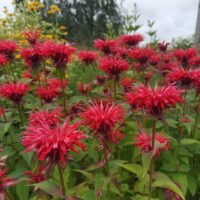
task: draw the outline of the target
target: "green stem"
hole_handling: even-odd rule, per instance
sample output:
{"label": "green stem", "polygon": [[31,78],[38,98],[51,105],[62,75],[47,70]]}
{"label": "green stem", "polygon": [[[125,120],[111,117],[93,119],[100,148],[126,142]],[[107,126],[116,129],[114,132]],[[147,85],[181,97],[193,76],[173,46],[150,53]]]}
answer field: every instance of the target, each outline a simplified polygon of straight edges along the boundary
{"label": "green stem", "polygon": [[19,113],[19,115],[21,122],[21,123],[23,127],[24,123],[23,113],[21,105],[17,104],[17,108]]}
{"label": "green stem", "polygon": [[67,110],[66,99],[65,89],[63,75],[62,77],[62,72],[59,68],[58,70],[58,73],[61,81],[61,85],[63,94],[63,102],[64,110],[65,114],[67,114]]}
{"label": "green stem", "polygon": [[13,70],[12,64],[8,65],[10,66],[10,70],[11,74],[13,77],[14,82],[18,81],[17,80],[15,74]]}
{"label": "green stem", "polygon": [[199,116],[200,102],[200,96],[199,96],[196,107],[196,111],[195,122],[194,126],[193,133],[195,139],[199,139],[197,133],[199,133],[195,130],[197,130],[197,128],[199,120]]}
{"label": "green stem", "polygon": [[[149,191],[148,200],[151,200],[152,192],[153,175],[154,171],[154,155],[152,155],[152,159],[150,164],[150,168],[149,183]],[[153,154],[154,152],[155,142],[155,138],[156,124],[156,120],[153,121],[152,130],[152,141],[151,148]]]}
{"label": "green stem", "polygon": [[6,192],[6,196],[7,196],[9,200],[15,200],[11,193],[7,190]]}
{"label": "green stem", "polygon": [[114,96],[113,94],[115,100],[116,98],[116,81],[114,77],[113,82],[113,88]]}
{"label": "green stem", "polygon": [[61,167],[59,166],[58,165],[59,174],[61,186],[63,195],[65,198],[66,194],[65,183],[64,182],[63,171]]}

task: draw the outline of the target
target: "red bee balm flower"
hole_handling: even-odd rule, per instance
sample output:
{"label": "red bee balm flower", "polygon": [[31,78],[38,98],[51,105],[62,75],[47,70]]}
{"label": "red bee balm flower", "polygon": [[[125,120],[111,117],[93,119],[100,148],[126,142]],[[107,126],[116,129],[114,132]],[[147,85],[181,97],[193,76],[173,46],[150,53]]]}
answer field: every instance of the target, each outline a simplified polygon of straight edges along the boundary
{"label": "red bee balm flower", "polygon": [[150,58],[150,57],[154,55],[155,53],[151,48],[147,47],[148,48],[137,48],[129,51],[129,57],[134,59],[138,61],[142,65],[146,64]]}
{"label": "red bee balm flower", "polygon": [[57,126],[53,129],[48,126],[50,125],[44,122],[41,122],[40,127],[35,127],[34,125],[30,125],[27,129],[23,134],[22,144],[26,147],[26,152],[35,151],[37,155],[39,160],[44,161],[45,161],[49,164],[50,162],[52,166],[54,164],[58,164],[62,167],[64,167],[67,161],[68,155],[67,155],[69,151],[73,151],[78,153],[78,150],[74,147],[77,146],[83,150],[87,149],[86,148],[85,145],[80,141],[86,137],[81,130],[80,132],[77,128],[81,125],[77,123],[73,124],[69,124],[69,120],[66,120],[62,126]]}
{"label": "red bee balm flower", "polygon": [[7,194],[6,190],[10,187],[16,185],[18,181],[16,179],[10,178],[6,175],[7,169],[1,169],[0,172],[0,199],[2,200],[6,199]]}
{"label": "red bee balm flower", "polygon": [[104,141],[108,140],[112,142],[117,142],[117,139],[120,134],[119,133],[119,132],[114,130],[115,126],[121,122],[123,121],[124,116],[124,112],[121,107],[120,105],[116,105],[109,103],[111,102],[105,102],[102,101],[98,102],[94,102],[90,104],[88,104],[81,115],[82,119],[83,117],[83,122],[85,125],[89,125],[90,129],[92,129],[93,130],[95,135]]}
{"label": "red bee balm flower", "polygon": [[32,68],[32,69],[37,68],[39,68],[42,63],[42,62],[47,55],[46,56],[46,51],[42,45],[40,44],[37,45],[31,48],[26,48],[22,49],[21,53],[21,57],[25,59],[25,61],[26,65]]}
{"label": "red bee balm flower", "polygon": [[75,51],[75,48],[68,44],[68,45],[63,44],[59,44],[51,42],[46,42],[48,43],[45,43],[46,50],[48,55],[53,61],[55,66],[60,69],[65,69],[65,68],[67,64],[70,60],[72,55]]}
{"label": "red bee balm flower", "polygon": [[114,53],[118,45],[118,41],[116,40],[110,40],[108,39],[104,40],[98,39],[94,41],[94,45],[97,49],[101,50],[104,54],[108,55]]}
{"label": "red bee balm flower", "polygon": [[45,169],[45,168],[42,164],[38,170],[34,172],[30,171],[25,171],[27,172],[23,173],[29,177],[29,183],[31,184],[35,183],[39,183],[46,180],[45,173],[44,175]]}
{"label": "red bee balm flower", "polygon": [[97,57],[97,53],[92,51],[80,51],[78,55],[79,58],[82,63],[88,65],[88,64],[92,64],[96,61]]}
{"label": "red bee balm flower", "polygon": [[167,75],[167,79],[169,83],[171,83],[175,84],[180,87],[185,88],[189,88],[194,84],[197,79],[197,75],[199,80],[199,78],[198,74],[200,74],[200,70],[185,70],[182,68],[178,68],[180,69],[177,69],[171,72]]}
{"label": "red bee balm flower", "polygon": [[147,87],[143,85],[141,85],[136,88],[134,92],[127,93],[126,96],[128,104],[130,104],[134,109],[139,110],[143,108],[145,109],[147,113],[157,118],[161,118],[164,110],[172,106],[175,106],[177,102],[178,103],[182,103],[183,101],[180,96],[181,92],[181,91],[172,86],[163,86],[160,88],[153,88]]}
{"label": "red bee balm flower", "polygon": [[13,58],[13,54],[16,52],[17,48],[17,44],[15,42],[8,40],[0,40],[0,54],[2,54],[6,56],[7,58],[7,59],[11,60]]}
{"label": "red bee balm flower", "polygon": [[24,84],[20,82],[14,83],[12,82],[8,84],[4,83],[0,86],[0,95],[15,103],[16,104],[20,104],[22,103],[22,99],[23,97],[29,89],[26,84]]}
{"label": "red bee balm flower", "polygon": [[99,69],[103,70],[106,73],[110,76],[113,77],[118,78],[119,74],[123,72],[128,70],[129,68],[129,64],[124,60],[119,59],[112,57],[108,58],[102,58],[100,61]]}
{"label": "red bee balm flower", "polygon": [[44,123],[48,124],[50,128],[54,128],[59,124],[60,120],[60,118],[62,115],[61,113],[62,109],[54,109],[56,110],[48,111],[50,110],[40,111],[42,110],[32,113],[31,115],[30,113],[29,120],[29,124],[32,126],[39,127]]}
{"label": "red bee balm flower", "polygon": [[0,68],[9,63],[8,62],[8,61],[6,57],[5,56],[0,54]]}
{"label": "red bee balm flower", "polygon": [[[141,152],[147,153],[152,152],[152,134],[150,134],[150,136],[146,133],[140,133],[139,135],[135,137],[135,141],[137,141],[133,144],[138,147],[143,151]],[[153,153],[154,156],[158,157],[162,151],[165,151],[169,149],[169,139],[161,135],[159,134],[161,133],[155,133],[155,144],[154,148]]]}
{"label": "red bee balm flower", "polygon": [[37,30],[32,31],[34,30],[26,31],[23,32],[23,36],[24,36],[27,41],[28,39],[28,41],[31,45],[35,45],[37,43],[40,36],[40,32],[41,33],[39,29],[35,29]]}
{"label": "red bee balm flower", "polygon": [[136,46],[141,42],[142,42],[144,38],[143,37],[143,36],[138,34],[134,34],[132,35],[122,35],[121,38],[120,38],[123,43],[128,46]]}

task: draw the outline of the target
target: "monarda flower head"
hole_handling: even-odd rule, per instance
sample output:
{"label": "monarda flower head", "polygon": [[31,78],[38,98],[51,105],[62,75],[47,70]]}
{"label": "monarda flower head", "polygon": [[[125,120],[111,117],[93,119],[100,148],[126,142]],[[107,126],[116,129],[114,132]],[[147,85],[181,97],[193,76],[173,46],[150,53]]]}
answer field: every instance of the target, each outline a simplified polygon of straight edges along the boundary
{"label": "monarda flower head", "polygon": [[129,68],[129,64],[124,60],[113,57],[106,57],[108,58],[103,58],[100,60],[99,69],[103,71],[108,75],[111,77],[115,77],[113,78],[118,79],[120,74],[121,73],[127,71]]}
{"label": "monarda flower head", "polygon": [[142,65],[145,65],[147,63],[151,56],[153,56],[155,53],[151,48],[147,47],[145,48],[136,48],[132,50],[129,51],[129,57],[132,58],[138,62]]}
{"label": "monarda flower head", "polygon": [[72,55],[75,51],[75,48],[73,47],[69,44],[56,43],[52,42],[49,42],[45,43],[45,44],[48,56],[51,58],[56,68],[61,69],[65,69],[67,65],[70,61]]}
{"label": "monarda flower head", "polygon": [[16,179],[8,177],[6,174],[7,173],[7,169],[0,169],[0,199],[3,200],[7,199],[8,195],[7,197],[7,189],[12,186],[14,186],[19,182]]}
{"label": "monarda flower head", "polygon": [[24,30],[23,35],[28,42],[32,45],[36,45],[38,42],[39,36],[40,38],[41,31],[38,29],[34,30],[25,31]]}
{"label": "monarda flower head", "polygon": [[16,104],[21,104],[22,102],[23,97],[29,89],[26,84],[19,82],[15,83],[13,82],[9,82],[11,83],[6,84],[8,83],[2,83],[2,85],[0,87],[0,96],[1,96],[11,101]]}
{"label": "monarda flower head", "polygon": [[120,38],[120,39],[122,42],[124,44],[130,47],[134,47],[138,45],[139,43],[143,41],[143,39],[144,39],[142,35],[138,34],[134,34],[132,35],[122,35]]}
{"label": "monarda flower head", "polygon": [[36,112],[30,114],[28,121],[30,126],[39,127],[41,127],[43,123],[47,124],[51,129],[53,129],[58,126],[59,123],[61,122],[60,117],[62,117],[62,109],[55,109],[51,111],[50,110],[46,110],[44,111],[40,110]]}
{"label": "monarda flower head", "polygon": [[28,177],[29,181],[30,184],[39,183],[46,180],[45,171],[45,167],[42,165],[41,165],[38,170],[34,171],[35,172],[30,171],[26,171],[24,174]]}
{"label": "monarda flower head", "polygon": [[105,102],[101,100],[102,101],[96,102],[91,102],[93,103],[87,105],[86,107],[80,115],[83,119],[83,124],[88,125],[93,132],[100,140],[104,142],[108,141],[113,142],[117,142],[121,135],[119,131],[115,130],[118,124],[119,124],[123,121],[124,117],[124,112],[121,106],[119,105],[113,104],[109,102]]}
{"label": "monarda flower head", "polygon": [[79,82],[77,85],[78,91],[82,94],[86,94],[90,92],[92,88],[91,89],[91,84],[86,84]]}
{"label": "monarda flower head", "polygon": [[169,47],[169,43],[168,43],[164,41],[160,43],[158,43],[158,47],[159,51],[164,52],[168,51],[167,50],[168,45]]}
{"label": "monarda flower head", "polygon": [[21,53],[21,57],[25,60],[25,64],[33,70],[33,71],[40,68],[41,65],[47,55],[46,56],[46,52],[43,46],[44,45],[39,44],[38,45],[34,45],[36,46],[30,48],[26,48],[22,49]]}
{"label": "monarda flower head", "polygon": [[82,63],[83,64],[87,65],[95,63],[95,62],[97,59],[97,53],[93,51],[80,51],[78,55],[79,59]]}
{"label": "monarda flower head", "polygon": [[133,88],[133,82],[136,81],[129,78],[125,78],[121,80],[120,84],[123,88],[125,93],[130,92]]}
{"label": "monarda flower head", "polygon": [[174,84],[179,87],[181,88],[185,88],[188,89],[192,86],[194,86],[194,84],[197,79],[197,75],[199,74],[200,70],[186,70],[182,68],[177,68],[177,69],[172,71],[167,75],[167,79],[168,83]]}
{"label": "monarda flower head", "polygon": [[18,47],[16,43],[14,41],[6,40],[2,40],[1,38],[0,43],[0,54],[1,54],[5,55],[8,60],[11,60],[13,58],[14,54],[16,51]]}
{"label": "monarda flower head", "polygon": [[152,134],[148,135],[147,133],[140,133],[133,139],[135,140],[134,145],[140,148],[143,153],[153,153],[154,158],[159,156],[161,152],[168,150],[170,148],[169,143],[169,139],[159,133],[155,133],[155,141],[154,148],[152,148],[152,138],[153,140]]}
{"label": "monarda flower head", "polygon": [[197,56],[197,49],[195,48],[189,48],[185,50],[181,49],[179,49],[175,50],[173,54],[174,54],[174,58],[175,56],[177,60],[181,63],[183,67],[189,67],[189,60],[192,58]]}
{"label": "monarda flower head", "polygon": [[167,109],[171,107],[175,107],[177,103],[181,103],[184,101],[183,100],[180,96],[182,91],[178,89],[173,86],[165,86],[152,88],[144,86],[145,85],[141,85],[137,87],[136,87],[134,92],[127,93],[125,96],[129,105],[131,105],[133,109],[138,110],[145,109],[145,110],[149,115],[153,116],[158,119],[162,118],[163,112]]}
{"label": "monarda flower head", "polygon": [[104,40],[98,39],[94,41],[94,47],[98,49],[104,53],[104,54],[108,55],[113,54],[118,46],[118,41],[116,40],[110,40],[108,39]]}
{"label": "monarda flower head", "polygon": [[66,164],[69,156],[69,152],[72,151],[79,153],[79,151],[77,147],[83,150],[87,150],[86,149],[85,145],[80,141],[86,137],[81,130],[77,130],[80,125],[79,123],[69,124],[69,120],[66,120],[62,126],[57,125],[57,126],[52,129],[49,125],[48,123],[42,122],[40,123],[40,127],[39,127],[32,125],[28,126],[27,130],[23,133],[23,135],[22,144],[26,147],[25,152],[27,152],[34,151],[40,161],[44,161],[46,166],[47,166],[48,168],[53,166],[56,164],[64,168]]}
{"label": "monarda flower head", "polygon": [[2,54],[0,54],[0,68],[7,64],[8,64],[9,61],[7,60],[9,59],[5,58],[7,57]]}

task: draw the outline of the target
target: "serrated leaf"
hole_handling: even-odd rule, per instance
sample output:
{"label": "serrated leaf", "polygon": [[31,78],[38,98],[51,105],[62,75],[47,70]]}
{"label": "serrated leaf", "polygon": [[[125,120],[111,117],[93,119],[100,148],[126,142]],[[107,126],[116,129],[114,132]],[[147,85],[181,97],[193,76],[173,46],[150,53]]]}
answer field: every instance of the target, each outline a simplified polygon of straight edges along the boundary
{"label": "serrated leaf", "polygon": [[78,172],[82,174],[86,177],[91,181],[94,179],[93,174],[88,172],[85,170],[72,170]]}
{"label": "serrated leaf", "polygon": [[143,168],[142,177],[144,177],[147,173],[151,163],[152,158],[152,154],[148,153],[144,154],[142,156],[142,162]]}

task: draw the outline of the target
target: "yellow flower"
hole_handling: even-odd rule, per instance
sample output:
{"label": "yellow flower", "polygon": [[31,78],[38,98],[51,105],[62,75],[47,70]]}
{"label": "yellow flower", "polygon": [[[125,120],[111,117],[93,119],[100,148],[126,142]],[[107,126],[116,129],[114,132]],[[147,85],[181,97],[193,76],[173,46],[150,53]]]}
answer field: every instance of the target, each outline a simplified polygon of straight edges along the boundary
{"label": "yellow flower", "polygon": [[39,8],[44,8],[46,6],[42,3],[40,3]]}
{"label": "yellow flower", "polygon": [[14,1],[13,0],[12,5],[15,5],[16,3],[16,1]]}
{"label": "yellow flower", "polygon": [[22,57],[20,56],[22,55],[19,54],[15,55],[16,60],[17,59],[20,59]]}
{"label": "yellow flower", "polygon": [[59,29],[61,30],[65,30],[67,28],[64,26],[60,26]]}
{"label": "yellow flower", "polygon": [[68,35],[68,32],[63,32],[63,35]]}

